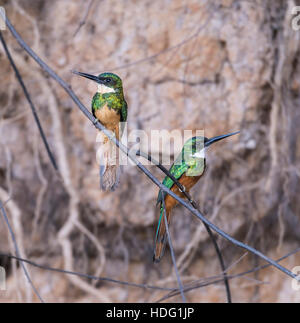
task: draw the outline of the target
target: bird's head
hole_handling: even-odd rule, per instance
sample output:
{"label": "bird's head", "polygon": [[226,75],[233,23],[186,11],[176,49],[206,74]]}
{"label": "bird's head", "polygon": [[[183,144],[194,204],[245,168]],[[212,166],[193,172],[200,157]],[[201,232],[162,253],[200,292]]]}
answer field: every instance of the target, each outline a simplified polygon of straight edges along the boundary
{"label": "bird's head", "polygon": [[98,92],[102,94],[109,93],[122,93],[123,91],[122,82],[121,78],[117,75],[113,73],[107,73],[109,72],[102,73],[97,76],[96,76],[89,74],[76,71],[71,71],[75,74],[89,79],[95,81],[98,85]]}
{"label": "bird's head", "polygon": [[221,140],[239,133],[239,131],[231,133],[230,133],[223,135],[218,136],[208,139],[207,137],[199,136],[188,139],[184,145],[184,149],[182,151],[183,154],[192,158],[205,158],[205,152],[208,147],[212,144]]}

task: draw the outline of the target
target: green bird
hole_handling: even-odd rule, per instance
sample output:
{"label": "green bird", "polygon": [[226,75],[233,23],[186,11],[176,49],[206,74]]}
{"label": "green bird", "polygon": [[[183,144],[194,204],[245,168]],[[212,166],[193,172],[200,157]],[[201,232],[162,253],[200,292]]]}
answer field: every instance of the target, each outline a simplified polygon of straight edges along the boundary
{"label": "green bird", "polygon": [[[190,138],[184,145],[181,152],[174,162],[169,171],[183,186],[187,193],[196,184],[205,171],[206,167],[205,150],[212,144],[218,141],[238,133],[240,132],[234,132],[209,139],[201,136]],[[168,224],[170,223],[172,209],[179,203],[172,197],[161,190],[160,190],[158,195],[157,204],[160,204],[160,214],[155,239],[155,243],[153,259],[154,262],[159,262],[163,255],[167,239],[164,218],[164,205]],[[184,195],[174,183],[170,177],[166,176],[162,183],[168,188],[180,197],[184,197]],[[163,205],[163,199],[165,204]]]}
{"label": "green bird", "polygon": [[[122,81],[118,75],[111,73],[103,73],[97,76],[76,71],[73,71],[73,73],[94,81],[98,84],[98,89],[92,100],[92,112],[95,118],[97,118],[106,128],[114,133],[117,140],[121,139],[124,128],[124,124],[127,120],[127,103],[124,97]],[[104,190],[115,190],[116,187],[119,181],[120,168],[118,166],[118,158],[114,144],[105,136],[104,136],[101,149],[100,166],[100,187]]]}

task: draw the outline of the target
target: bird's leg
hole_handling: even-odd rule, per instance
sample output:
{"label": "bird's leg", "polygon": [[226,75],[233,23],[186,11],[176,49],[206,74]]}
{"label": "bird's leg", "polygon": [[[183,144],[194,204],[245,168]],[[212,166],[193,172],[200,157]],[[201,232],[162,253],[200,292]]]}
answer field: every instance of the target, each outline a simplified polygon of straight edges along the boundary
{"label": "bird's leg", "polygon": [[181,193],[185,194],[184,195],[195,209],[199,208],[198,207],[197,203],[194,201],[190,195],[186,190],[185,186],[183,185],[179,182],[177,182],[178,184],[178,189]]}
{"label": "bird's leg", "polygon": [[181,193],[185,193],[186,191],[186,190],[185,186],[179,183],[180,184],[178,188]]}
{"label": "bird's leg", "polygon": [[195,209],[198,209],[198,205],[193,199],[189,199],[189,201]]}

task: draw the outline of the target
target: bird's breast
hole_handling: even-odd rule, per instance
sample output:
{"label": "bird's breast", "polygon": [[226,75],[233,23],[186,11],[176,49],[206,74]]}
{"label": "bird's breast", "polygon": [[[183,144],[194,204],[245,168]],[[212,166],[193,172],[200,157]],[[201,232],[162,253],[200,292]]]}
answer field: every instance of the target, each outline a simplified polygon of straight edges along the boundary
{"label": "bird's breast", "polygon": [[[188,191],[197,183],[201,176],[202,175],[194,176],[188,176],[185,174],[183,174],[179,180],[179,181],[186,189]],[[175,187],[173,188],[179,191],[178,187],[174,184]]]}
{"label": "bird's breast", "polygon": [[106,103],[102,108],[96,110],[95,113],[94,113],[96,117],[104,126],[110,130],[113,130],[119,124],[120,120],[120,114],[115,110],[111,108],[110,109]]}
{"label": "bird's breast", "polygon": [[[185,188],[187,192],[197,183],[201,176],[202,175],[196,176],[188,176],[185,174],[184,174],[180,177],[179,181]],[[169,195],[167,195],[165,199],[165,203],[167,212],[170,212],[174,206],[178,203],[174,198]],[[184,195],[174,183],[171,189],[175,194],[182,198],[184,197]]]}

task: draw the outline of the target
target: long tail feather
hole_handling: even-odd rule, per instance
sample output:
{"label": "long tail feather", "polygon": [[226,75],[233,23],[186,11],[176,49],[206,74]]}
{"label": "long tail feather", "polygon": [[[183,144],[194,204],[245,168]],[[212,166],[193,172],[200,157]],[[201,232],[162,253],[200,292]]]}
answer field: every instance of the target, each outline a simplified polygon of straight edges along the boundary
{"label": "long tail feather", "polygon": [[106,165],[104,172],[101,168],[105,168],[101,166],[100,165],[100,186],[103,191],[105,191],[109,190],[114,191],[117,187],[119,183],[120,174],[119,167],[116,165]]}
{"label": "long tail feather", "polygon": [[118,165],[117,166],[118,160],[116,157],[116,153],[115,149],[109,141],[107,142],[106,142],[102,148],[102,153],[100,159],[100,188],[104,191],[110,190],[113,191],[115,190],[119,183],[120,175],[120,169]]}
{"label": "long tail feather", "polygon": [[[154,251],[153,258],[153,262],[158,263],[161,259],[164,254],[167,238],[166,229],[164,219],[164,209],[162,205],[161,207],[159,220],[156,234]],[[169,213],[167,209],[167,220],[169,226],[170,220],[170,211]]]}

